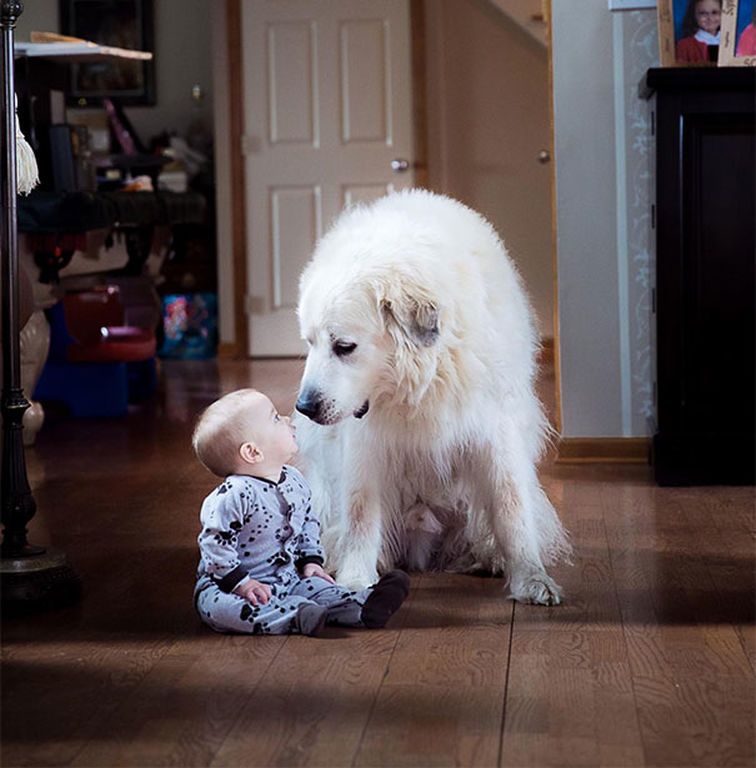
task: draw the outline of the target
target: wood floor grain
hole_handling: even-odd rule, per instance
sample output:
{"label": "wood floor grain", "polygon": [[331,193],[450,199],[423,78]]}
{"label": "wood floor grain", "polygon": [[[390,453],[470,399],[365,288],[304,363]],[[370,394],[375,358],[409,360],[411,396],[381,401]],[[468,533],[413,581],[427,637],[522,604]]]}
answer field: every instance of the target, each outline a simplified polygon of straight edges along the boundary
{"label": "wood floor grain", "polygon": [[403,626],[354,764],[360,766],[394,766],[443,765],[490,766],[497,763],[510,640],[512,605],[502,599],[504,592],[502,580],[478,577],[463,578],[449,574],[424,574],[414,594],[412,602],[403,613]]}
{"label": "wood floor grain", "polygon": [[[5,619],[2,628],[2,766],[508,766],[756,766],[754,735],[756,639],[754,632],[754,488],[655,488],[646,467],[543,465],[543,483],[571,531],[575,549],[574,564],[553,569],[567,596],[563,607],[541,608],[511,604],[502,579],[450,574],[413,575],[410,599],[382,631],[330,630],[325,638],[221,636],[200,625],[192,605],[199,505],[216,481],[195,462],[188,442],[195,415],[221,393],[250,384],[267,391],[282,412],[292,408],[302,361],[176,362],[163,364],[161,394],[153,404],[132,409],[127,418],[107,421],[72,421],[51,417],[26,459],[39,511],[30,527],[32,540],[65,551],[85,583],[81,603],[34,617]],[[542,390],[549,401],[553,382],[547,372]]]}

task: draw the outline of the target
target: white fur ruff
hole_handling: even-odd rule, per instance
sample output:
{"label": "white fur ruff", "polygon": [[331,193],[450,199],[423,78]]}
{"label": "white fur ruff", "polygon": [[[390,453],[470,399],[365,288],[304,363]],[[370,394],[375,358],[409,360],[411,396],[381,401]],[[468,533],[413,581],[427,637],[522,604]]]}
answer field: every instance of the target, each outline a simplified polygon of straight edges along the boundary
{"label": "white fur ruff", "polygon": [[[520,279],[495,231],[481,216],[452,199],[415,190],[384,197],[369,206],[347,210],[321,240],[301,278],[299,312],[302,334],[310,346],[298,403],[311,407],[310,419],[297,419],[302,461],[321,519],[328,564],[341,582],[361,587],[376,580],[377,573],[398,565],[415,570],[440,569],[467,571],[480,568],[507,574],[512,598],[549,605],[560,602],[560,591],[543,566],[570,554],[566,533],[538,481],[535,468],[550,430],[534,391],[538,340],[530,306]],[[365,403],[370,409],[359,419]]]}

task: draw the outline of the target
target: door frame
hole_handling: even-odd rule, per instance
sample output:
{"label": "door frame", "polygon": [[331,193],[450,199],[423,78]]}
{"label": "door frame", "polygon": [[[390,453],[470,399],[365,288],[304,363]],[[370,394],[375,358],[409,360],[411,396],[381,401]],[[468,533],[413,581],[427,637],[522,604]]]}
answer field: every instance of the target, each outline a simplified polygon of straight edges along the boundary
{"label": "door frame", "polygon": [[242,35],[241,26],[241,0],[226,0],[225,9],[226,14],[228,91],[230,167],[231,217],[231,238],[233,274],[234,341],[218,350],[222,356],[237,359],[247,357],[248,341],[247,314],[245,310],[247,278],[246,249],[246,218],[245,214],[246,178],[242,144],[244,132]]}
{"label": "door frame", "polygon": [[[245,307],[247,286],[247,240],[245,208],[246,189],[245,182],[245,167],[242,143],[244,130],[243,99],[244,87],[243,80],[241,0],[225,0],[227,40],[227,68],[229,101],[228,140],[230,160],[231,238],[232,255],[234,342],[221,345],[218,356],[227,359],[248,359],[249,325],[250,319]],[[425,0],[409,0],[410,4],[413,122],[416,186],[428,188],[428,145]],[[549,136],[551,159],[551,234],[553,289],[553,348],[544,350],[546,359],[553,357],[555,384],[555,406],[554,419],[557,432],[561,434],[562,424],[561,368],[559,312],[556,192],[553,53],[552,44],[553,25],[552,0],[542,0],[542,10],[547,26],[547,44],[549,91]]]}
{"label": "door frame", "polygon": [[[229,107],[230,188],[231,206],[231,239],[233,274],[233,298],[234,342],[220,346],[219,357],[244,360],[249,357],[249,315],[246,311],[247,275],[247,241],[245,164],[243,151],[244,115],[243,99],[244,89],[243,75],[242,0],[226,0],[225,6],[227,37],[227,60]],[[410,28],[411,50],[413,139],[415,163],[415,186],[428,187],[425,49],[425,0],[410,0]]]}
{"label": "door frame", "polygon": [[555,135],[554,95],[553,43],[553,19],[552,8],[553,0],[542,0],[542,10],[547,27],[548,84],[549,104],[549,149],[551,160],[550,164],[551,224],[552,280],[552,298],[553,314],[552,318],[553,348],[543,350],[553,361],[555,394],[554,425],[557,434],[561,435],[562,423],[561,370],[559,308],[557,230],[557,193]]}

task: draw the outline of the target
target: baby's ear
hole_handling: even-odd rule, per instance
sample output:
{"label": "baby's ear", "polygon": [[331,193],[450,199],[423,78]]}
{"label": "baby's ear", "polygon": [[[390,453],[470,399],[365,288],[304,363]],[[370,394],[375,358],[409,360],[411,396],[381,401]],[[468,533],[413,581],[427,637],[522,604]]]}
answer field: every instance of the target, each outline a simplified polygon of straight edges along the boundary
{"label": "baby's ear", "polygon": [[255,464],[263,461],[264,457],[262,452],[254,443],[246,442],[240,446],[239,451],[242,460],[250,464]]}

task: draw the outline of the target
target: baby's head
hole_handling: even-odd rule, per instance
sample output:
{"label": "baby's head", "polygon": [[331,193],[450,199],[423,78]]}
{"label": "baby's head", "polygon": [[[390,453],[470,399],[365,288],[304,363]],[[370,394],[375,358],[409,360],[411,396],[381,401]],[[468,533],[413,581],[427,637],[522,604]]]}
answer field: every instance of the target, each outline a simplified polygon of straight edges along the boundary
{"label": "baby's head", "polygon": [[268,397],[255,389],[242,389],[227,394],[208,407],[199,418],[192,437],[192,444],[198,458],[213,474],[222,477],[232,474],[251,474],[264,476],[269,472],[274,474],[297,452],[297,446],[289,418],[280,416]]}

